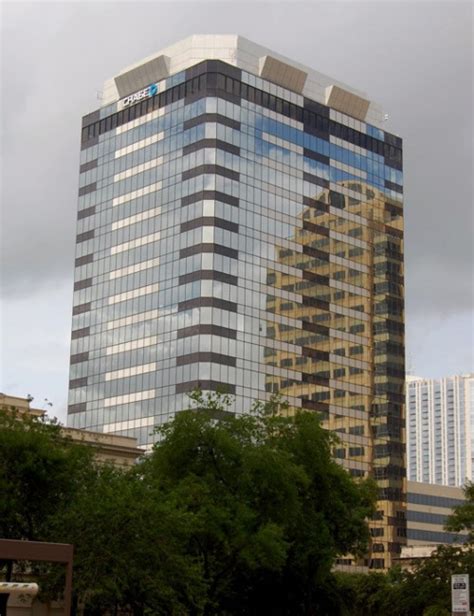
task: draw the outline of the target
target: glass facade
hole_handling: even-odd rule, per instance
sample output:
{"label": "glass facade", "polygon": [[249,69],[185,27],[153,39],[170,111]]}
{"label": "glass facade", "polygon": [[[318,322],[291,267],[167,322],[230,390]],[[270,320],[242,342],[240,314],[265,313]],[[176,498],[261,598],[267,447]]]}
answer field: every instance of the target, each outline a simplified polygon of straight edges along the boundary
{"label": "glass facade", "polygon": [[236,396],[231,412],[244,413],[256,399],[265,400],[277,392],[290,403],[290,412],[302,407],[321,414],[324,425],[341,436],[335,454],[356,478],[373,474],[380,487],[378,514],[371,524],[377,540],[376,567],[386,566],[405,540],[404,371],[402,155],[401,139],[223,62],[209,59],[166,80],[155,95],[119,111],[117,103],[83,118],[70,378],[69,425],[137,437],[142,446],[152,443],[152,426],[168,420],[188,405],[187,394],[197,386],[205,391],[222,389]]}

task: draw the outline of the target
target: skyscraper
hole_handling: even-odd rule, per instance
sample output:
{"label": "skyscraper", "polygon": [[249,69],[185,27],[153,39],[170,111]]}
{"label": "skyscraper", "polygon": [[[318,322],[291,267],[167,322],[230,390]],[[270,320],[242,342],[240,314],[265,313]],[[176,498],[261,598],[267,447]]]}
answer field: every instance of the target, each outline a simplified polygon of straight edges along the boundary
{"label": "skyscraper", "polygon": [[373,525],[373,567],[384,567],[399,550],[405,534],[403,497],[405,489],[402,150],[401,139],[383,130],[382,109],[353,89],[238,36],[192,36],[125,70],[105,83],[103,107],[83,118],[70,383],[69,422],[74,426],[136,436],[141,444],[152,443],[151,428],[188,406],[187,393],[199,386],[203,391],[222,389],[235,395],[232,412],[245,412],[255,399],[265,400],[278,391],[289,403],[291,411],[301,408],[320,413],[324,423],[342,437],[335,454],[354,476],[374,475],[380,486],[379,509]]}
{"label": "skyscraper", "polygon": [[474,373],[435,379],[424,379],[420,377],[407,377],[406,405],[407,409],[407,431],[408,475],[410,480],[450,486],[463,486],[467,480],[474,481]]}

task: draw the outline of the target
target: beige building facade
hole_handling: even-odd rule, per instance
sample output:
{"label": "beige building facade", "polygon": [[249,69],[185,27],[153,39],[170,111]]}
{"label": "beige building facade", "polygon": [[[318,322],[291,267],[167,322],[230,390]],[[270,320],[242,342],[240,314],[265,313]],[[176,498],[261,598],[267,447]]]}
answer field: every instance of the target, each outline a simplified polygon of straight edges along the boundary
{"label": "beige building facade", "polygon": [[444,526],[448,517],[453,511],[453,507],[461,505],[465,502],[464,494],[461,488],[409,481],[407,481],[407,545],[412,547],[423,546],[435,546],[441,544],[453,544],[462,543],[463,535],[445,531]]}
{"label": "beige building facade", "polygon": [[[95,456],[98,461],[111,463],[117,466],[129,466],[134,464],[144,452],[144,449],[138,447],[137,439],[133,437],[109,434],[85,430],[76,429],[62,426],[61,430],[62,434],[73,441],[93,448]],[[45,411],[32,407],[29,399],[0,393],[0,409],[4,409],[28,414],[34,417],[41,417],[45,415]]]}

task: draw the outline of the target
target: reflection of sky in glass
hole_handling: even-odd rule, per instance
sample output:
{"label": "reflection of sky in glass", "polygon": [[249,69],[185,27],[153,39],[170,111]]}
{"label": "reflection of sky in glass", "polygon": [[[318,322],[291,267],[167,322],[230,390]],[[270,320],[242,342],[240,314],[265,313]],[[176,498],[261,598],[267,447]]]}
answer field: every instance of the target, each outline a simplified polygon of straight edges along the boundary
{"label": "reflection of sky in glass", "polygon": [[[402,172],[391,167],[384,165],[384,157],[373,152],[367,152],[366,156],[329,142],[272,119],[256,115],[255,132],[255,145],[257,154],[268,157],[272,151],[278,150],[283,151],[283,147],[274,145],[264,141],[263,133],[268,133],[298,146],[310,149],[331,159],[367,173],[367,180],[390,196],[400,199],[396,192],[385,188],[384,181],[388,180],[399,185],[403,185],[403,176]],[[332,168],[328,171],[327,166],[312,160],[305,158],[304,162],[305,166],[310,165],[314,171],[319,177],[333,181],[356,179],[357,176]]]}

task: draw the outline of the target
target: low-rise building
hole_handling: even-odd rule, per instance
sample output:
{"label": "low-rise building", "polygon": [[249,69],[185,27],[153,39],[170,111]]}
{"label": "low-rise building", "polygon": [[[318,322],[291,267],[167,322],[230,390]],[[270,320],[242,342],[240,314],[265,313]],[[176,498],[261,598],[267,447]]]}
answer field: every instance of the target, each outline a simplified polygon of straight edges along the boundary
{"label": "low-rise building", "polygon": [[[103,462],[110,462],[118,466],[129,466],[135,463],[138,459],[146,451],[138,446],[136,438],[99,432],[77,429],[62,426],[61,431],[64,436],[76,442],[92,447],[95,451],[96,459]],[[14,410],[20,413],[27,413],[31,416],[40,417],[46,414],[44,410],[31,407],[31,399],[13,396],[0,393],[0,409]]]}
{"label": "low-rise building", "polygon": [[407,481],[407,546],[418,546],[463,543],[463,534],[448,532],[444,529],[448,516],[452,514],[453,507],[465,503],[463,490],[461,488]]}
{"label": "low-rise building", "polygon": [[430,557],[439,545],[461,545],[464,540],[464,533],[447,532],[444,527],[455,506],[462,505],[465,501],[463,490],[459,488],[412,481],[407,481],[407,545],[402,547],[401,554],[395,559],[395,564],[400,564],[403,569],[410,569],[417,563]]}

